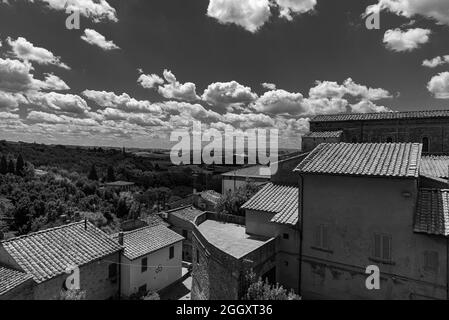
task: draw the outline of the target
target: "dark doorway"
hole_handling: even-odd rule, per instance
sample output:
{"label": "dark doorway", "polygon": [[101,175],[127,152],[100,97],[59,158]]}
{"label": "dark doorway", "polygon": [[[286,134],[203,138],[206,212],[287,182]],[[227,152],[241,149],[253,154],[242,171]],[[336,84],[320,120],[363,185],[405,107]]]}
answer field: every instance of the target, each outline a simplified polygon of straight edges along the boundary
{"label": "dark doorway", "polygon": [[423,147],[422,152],[424,153],[428,153],[430,148],[429,147],[429,138],[425,137],[423,137],[422,140]]}

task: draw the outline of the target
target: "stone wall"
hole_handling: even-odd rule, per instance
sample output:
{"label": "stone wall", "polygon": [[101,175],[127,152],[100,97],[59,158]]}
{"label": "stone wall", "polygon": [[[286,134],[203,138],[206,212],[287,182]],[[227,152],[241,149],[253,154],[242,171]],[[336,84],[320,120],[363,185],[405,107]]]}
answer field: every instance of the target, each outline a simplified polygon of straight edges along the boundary
{"label": "stone wall", "polygon": [[429,142],[429,153],[434,154],[449,153],[449,119],[413,119],[391,120],[361,121],[322,122],[310,122],[310,131],[330,131],[343,130],[344,134],[343,142],[415,142],[422,143],[424,138],[427,138]]}

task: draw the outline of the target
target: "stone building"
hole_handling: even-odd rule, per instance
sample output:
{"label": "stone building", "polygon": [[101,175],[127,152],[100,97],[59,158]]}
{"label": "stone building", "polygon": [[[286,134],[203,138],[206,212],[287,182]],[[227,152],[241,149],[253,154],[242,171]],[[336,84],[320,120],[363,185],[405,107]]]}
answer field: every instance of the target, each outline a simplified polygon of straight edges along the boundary
{"label": "stone building", "polygon": [[[310,120],[310,134],[306,136],[302,143],[303,151],[309,151],[318,145],[323,142],[348,142],[352,143],[363,142],[410,142],[423,143],[423,154],[436,154],[449,153],[449,110],[433,110],[427,111],[388,112],[382,113],[317,115]],[[329,132],[336,132],[339,131],[343,132],[332,138],[339,141],[323,141],[322,135],[329,139]]]}
{"label": "stone building", "polygon": [[[5,298],[33,299],[40,300],[59,299],[62,291],[66,290],[67,269],[75,266],[79,268],[80,289],[85,292],[86,299],[93,300],[99,300],[119,297],[119,259],[122,248],[105,233],[87,221],[83,221],[41,231],[14,238],[0,242],[0,277],[6,282],[0,281],[0,287],[7,287]],[[9,274],[13,274],[12,278],[3,279]],[[28,276],[32,279],[33,283],[29,282]],[[4,298],[0,294],[0,299]],[[11,283],[12,279],[16,279]]]}
{"label": "stone building", "polygon": [[[417,143],[341,143],[319,145],[295,170],[299,175],[299,202],[302,237],[301,248],[301,281],[300,292],[304,298],[333,299],[447,299],[448,271],[449,201],[449,191],[438,186],[438,178],[423,178],[420,173],[422,168],[421,161],[422,145]],[[380,271],[380,290],[369,290],[366,286],[366,268],[371,265],[378,266]],[[435,187],[429,188],[430,182]]]}

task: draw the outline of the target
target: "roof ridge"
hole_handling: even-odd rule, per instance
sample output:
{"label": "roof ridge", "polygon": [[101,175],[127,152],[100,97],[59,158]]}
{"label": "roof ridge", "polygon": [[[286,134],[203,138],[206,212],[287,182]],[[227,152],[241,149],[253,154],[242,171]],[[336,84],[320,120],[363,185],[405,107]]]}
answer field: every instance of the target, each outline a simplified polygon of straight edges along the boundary
{"label": "roof ridge", "polygon": [[[82,224],[86,222],[84,220],[76,222],[74,222],[59,226],[33,232],[8,239],[0,241],[0,245],[2,243],[10,242],[14,241],[33,236],[40,234],[41,234],[56,230],[61,229],[79,224]],[[96,227],[94,224],[87,220],[87,224],[88,223]]]}

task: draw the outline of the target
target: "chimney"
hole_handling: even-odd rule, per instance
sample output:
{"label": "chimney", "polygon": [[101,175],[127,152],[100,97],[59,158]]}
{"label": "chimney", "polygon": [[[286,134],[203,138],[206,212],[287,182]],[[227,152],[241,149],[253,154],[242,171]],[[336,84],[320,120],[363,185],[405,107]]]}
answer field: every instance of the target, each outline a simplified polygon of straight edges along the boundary
{"label": "chimney", "polygon": [[87,218],[85,218],[84,221],[84,229],[87,230]]}
{"label": "chimney", "polygon": [[119,244],[123,246],[124,242],[124,234],[123,232],[119,232],[118,239]]}

